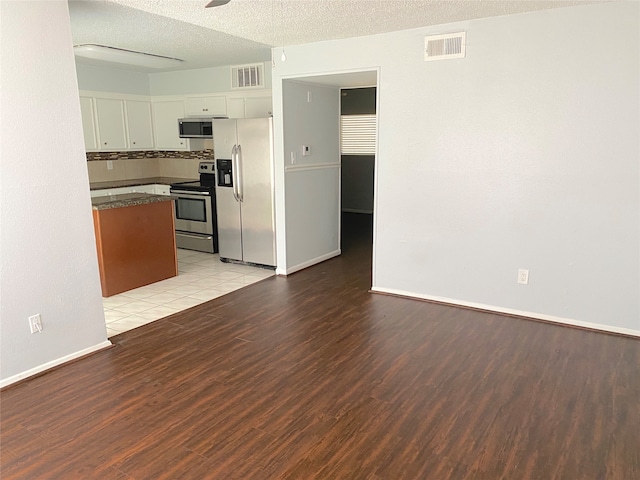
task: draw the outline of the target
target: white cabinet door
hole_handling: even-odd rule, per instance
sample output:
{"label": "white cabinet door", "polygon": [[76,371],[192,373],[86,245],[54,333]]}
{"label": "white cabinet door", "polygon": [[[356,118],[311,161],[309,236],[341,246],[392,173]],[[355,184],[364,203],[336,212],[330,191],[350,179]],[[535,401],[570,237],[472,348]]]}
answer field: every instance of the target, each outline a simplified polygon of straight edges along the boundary
{"label": "white cabinet door", "polygon": [[153,102],[152,106],[153,110],[153,121],[155,128],[155,144],[157,150],[187,150],[189,146],[187,139],[179,138],[178,119],[184,117],[184,103],[181,99],[174,101],[163,101]]}
{"label": "white cabinet door", "polygon": [[131,193],[142,193],[155,194],[155,184],[148,184],[146,185],[140,185],[132,187]]}
{"label": "white cabinet door", "polygon": [[267,97],[245,97],[245,118],[264,118],[272,116],[273,109],[272,104],[272,100],[271,96]]}
{"label": "white cabinet door", "polygon": [[129,149],[134,150],[147,150],[153,148],[153,131],[152,124],[151,103],[147,101],[143,101],[125,100],[129,145]]}
{"label": "white cabinet door", "polygon": [[95,126],[93,99],[90,97],[80,96],[80,101],[85,147],[86,151],[94,151],[98,149],[98,143],[97,134]]}
{"label": "white cabinet door", "polygon": [[186,111],[188,116],[227,116],[226,97],[224,96],[208,96],[206,97],[188,97],[186,100]]}
{"label": "white cabinet door", "polygon": [[118,187],[116,188],[93,190],[90,191],[90,197],[98,197],[115,195],[131,193],[135,192],[134,187]]}
{"label": "white cabinet door", "polygon": [[154,187],[154,193],[158,195],[170,195],[170,185],[159,184],[155,184]]}
{"label": "white cabinet door", "polygon": [[124,101],[117,99],[96,98],[95,103],[98,134],[100,141],[100,150],[114,151],[115,150],[125,150],[127,147],[127,142],[125,128]]}
{"label": "white cabinet door", "polygon": [[146,193],[160,195],[170,195],[170,185],[158,184],[149,184],[147,185],[139,185],[127,187],[120,187],[107,189],[91,190],[90,195],[92,197],[98,197],[131,193]]}
{"label": "white cabinet door", "polygon": [[231,97],[227,99],[227,116],[230,118],[245,118],[245,99],[242,97]]}

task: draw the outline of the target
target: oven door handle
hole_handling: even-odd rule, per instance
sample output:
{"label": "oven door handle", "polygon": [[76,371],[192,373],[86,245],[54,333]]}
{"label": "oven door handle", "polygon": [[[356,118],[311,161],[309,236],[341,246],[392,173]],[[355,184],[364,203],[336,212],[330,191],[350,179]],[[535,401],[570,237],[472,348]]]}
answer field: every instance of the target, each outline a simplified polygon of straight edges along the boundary
{"label": "oven door handle", "polygon": [[233,145],[231,153],[232,161],[232,183],[233,193],[234,199],[238,202],[240,202],[238,191],[238,185],[237,162],[237,145]]}
{"label": "oven door handle", "polygon": [[180,236],[189,238],[198,239],[202,239],[211,240],[214,238],[210,235],[200,234],[194,234],[186,233],[182,231],[176,231],[176,236]]}
{"label": "oven door handle", "polygon": [[237,177],[238,180],[237,185],[237,190],[238,194],[239,202],[243,202],[243,190],[242,167],[242,152],[241,145],[238,144],[236,151],[236,159],[238,172]]}

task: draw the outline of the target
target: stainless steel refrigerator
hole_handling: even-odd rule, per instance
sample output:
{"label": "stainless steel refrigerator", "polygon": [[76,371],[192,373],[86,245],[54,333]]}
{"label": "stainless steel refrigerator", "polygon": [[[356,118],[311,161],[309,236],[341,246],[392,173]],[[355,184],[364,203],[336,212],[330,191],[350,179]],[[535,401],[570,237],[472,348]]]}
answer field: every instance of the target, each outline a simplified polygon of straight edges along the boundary
{"label": "stainless steel refrigerator", "polygon": [[219,252],[221,260],[226,261],[232,260],[252,264],[276,266],[275,241],[273,139],[272,118],[255,118],[253,119],[213,119],[214,154],[216,161],[216,196]]}

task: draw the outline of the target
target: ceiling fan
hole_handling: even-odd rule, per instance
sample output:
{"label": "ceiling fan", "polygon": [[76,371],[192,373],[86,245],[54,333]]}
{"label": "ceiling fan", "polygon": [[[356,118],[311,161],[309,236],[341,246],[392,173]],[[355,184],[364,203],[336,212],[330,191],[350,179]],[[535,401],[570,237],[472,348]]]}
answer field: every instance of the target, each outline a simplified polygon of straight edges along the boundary
{"label": "ceiling fan", "polygon": [[206,8],[221,6],[226,4],[229,3],[230,0],[213,0],[209,2],[205,7]]}

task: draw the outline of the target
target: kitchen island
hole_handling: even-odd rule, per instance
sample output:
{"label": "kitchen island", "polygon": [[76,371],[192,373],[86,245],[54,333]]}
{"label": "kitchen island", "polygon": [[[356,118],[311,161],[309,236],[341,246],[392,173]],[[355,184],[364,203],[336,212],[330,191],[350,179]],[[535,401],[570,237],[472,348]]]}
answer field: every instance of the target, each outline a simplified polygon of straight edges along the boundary
{"label": "kitchen island", "polygon": [[139,193],[122,194],[92,198],[93,217],[103,298],[107,297],[175,276],[178,274],[173,207],[173,196]]}

